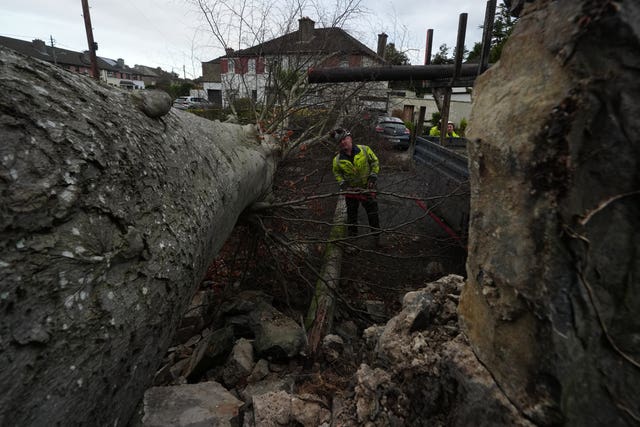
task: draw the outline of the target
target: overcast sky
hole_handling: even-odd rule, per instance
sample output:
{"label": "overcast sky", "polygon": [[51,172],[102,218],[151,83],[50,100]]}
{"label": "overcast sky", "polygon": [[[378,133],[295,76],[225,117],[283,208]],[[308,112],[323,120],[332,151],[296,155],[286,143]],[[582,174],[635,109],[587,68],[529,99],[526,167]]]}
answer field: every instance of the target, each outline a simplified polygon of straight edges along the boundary
{"label": "overcast sky", "polygon": [[[201,75],[201,61],[208,61],[224,54],[222,46],[212,35],[201,12],[188,0],[89,0],[91,20],[95,39],[99,46],[98,55],[112,59],[123,58],[128,66],[140,64],[175,72],[193,79]],[[426,31],[430,28],[434,29],[433,52],[437,52],[438,46],[445,43],[450,47],[455,47],[459,13],[468,13],[466,45],[469,50],[475,42],[480,41],[486,5],[486,0],[364,0],[360,3],[363,13],[357,13],[357,19],[346,22],[343,28],[375,52],[378,33],[385,32],[389,36],[388,41],[405,51],[413,64],[422,64],[424,59]],[[52,36],[56,46],[71,50],[82,51],[88,48],[82,13],[82,0],[10,0],[0,4],[0,35],[24,40],[41,39],[50,44]],[[314,8],[308,8],[301,14],[318,22],[322,21]],[[319,0],[327,10],[336,10],[333,6],[336,2],[345,4],[345,0]],[[247,48],[235,42],[233,48]],[[276,4],[280,0],[274,0],[269,4]],[[275,6],[271,12],[277,14]]]}

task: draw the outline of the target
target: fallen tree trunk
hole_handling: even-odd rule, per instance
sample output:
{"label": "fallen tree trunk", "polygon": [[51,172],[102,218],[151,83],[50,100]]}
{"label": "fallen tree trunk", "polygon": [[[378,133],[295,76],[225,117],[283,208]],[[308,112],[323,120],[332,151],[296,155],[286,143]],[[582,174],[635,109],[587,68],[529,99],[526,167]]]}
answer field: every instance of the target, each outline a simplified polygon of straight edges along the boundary
{"label": "fallen tree trunk", "polygon": [[2,194],[0,267],[2,323],[0,327],[1,425],[126,425],[159,364],[177,324],[208,264],[226,239],[242,211],[269,189],[277,159],[274,149],[259,144],[254,128],[208,121],[174,109],[160,119],[150,118],[135,106],[129,93],[99,84],[90,79],[0,48],[0,189]]}
{"label": "fallen tree trunk", "polygon": [[307,337],[310,356],[315,356],[325,335],[331,331],[333,323],[335,308],[335,293],[340,281],[342,250],[334,241],[342,239],[346,236],[346,206],[345,199],[341,196],[338,201],[334,215],[334,224],[331,230],[328,243],[325,250],[322,269],[316,284],[314,294],[304,324],[309,331]]}

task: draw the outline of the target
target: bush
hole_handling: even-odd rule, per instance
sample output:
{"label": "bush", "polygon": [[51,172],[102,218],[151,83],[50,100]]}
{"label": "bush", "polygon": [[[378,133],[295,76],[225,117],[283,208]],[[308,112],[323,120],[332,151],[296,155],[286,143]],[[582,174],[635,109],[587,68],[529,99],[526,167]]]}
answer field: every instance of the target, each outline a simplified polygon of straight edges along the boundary
{"label": "bush", "polygon": [[220,108],[215,108],[206,110],[200,109],[195,109],[187,110],[190,112],[201,117],[211,120],[222,120],[226,118],[225,112]]}
{"label": "bush", "polygon": [[250,98],[239,98],[234,100],[233,104],[236,111],[238,115],[238,120],[240,124],[244,124],[255,123],[256,118],[254,113],[254,109],[253,102]]}
{"label": "bush", "polygon": [[458,132],[459,136],[464,137],[465,135],[466,128],[468,125],[466,118],[462,118],[459,125],[458,130]]}
{"label": "bush", "polygon": [[439,111],[432,113],[431,122],[431,126],[437,126],[439,123],[441,119],[441,115]]}
{"label": "bush", "polygon": [[415,128],[415,124],[414,123],[409,121],[405,121],[404,123],[407,128],[413,133]]}

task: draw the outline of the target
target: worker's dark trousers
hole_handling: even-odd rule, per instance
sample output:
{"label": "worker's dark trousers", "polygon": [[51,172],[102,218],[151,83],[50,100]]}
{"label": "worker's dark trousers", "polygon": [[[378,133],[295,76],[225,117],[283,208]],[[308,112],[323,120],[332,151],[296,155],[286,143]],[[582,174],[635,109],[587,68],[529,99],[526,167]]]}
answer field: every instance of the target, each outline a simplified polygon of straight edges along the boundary
{"label": "worker's dark trousers", "polygon": [[380,228],[377,202],[374,198],[358,195],[355,197],[351,197],[347,195],[345,198],[347,210],[348,236],[356,236],[358,233],[358,211],[359,205],[361,202],[367,213],[369,226],[374,229],[372,231],[380,235]]}

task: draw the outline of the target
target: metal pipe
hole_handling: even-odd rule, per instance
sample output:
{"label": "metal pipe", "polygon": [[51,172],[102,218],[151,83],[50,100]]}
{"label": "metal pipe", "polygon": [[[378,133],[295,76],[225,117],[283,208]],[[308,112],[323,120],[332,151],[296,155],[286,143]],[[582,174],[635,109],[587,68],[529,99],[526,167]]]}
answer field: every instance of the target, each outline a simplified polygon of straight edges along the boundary
{"label": "metal pipe", "polygon": [[[447,78],[453,78],[455,70],[455,65],[451,64],[444,64],[442,65],[431,65],[417,66],[409,65],[366,67],[340,68],[310,68],[308,71],[308,79],[309,83],[329,83],[346,82],[369,81],[399,81],[422,80],[431,80]],[[476,76],[478,67],[477,64],[462,64],[460,72],[460,77],[467,77]]]}

